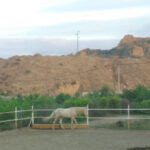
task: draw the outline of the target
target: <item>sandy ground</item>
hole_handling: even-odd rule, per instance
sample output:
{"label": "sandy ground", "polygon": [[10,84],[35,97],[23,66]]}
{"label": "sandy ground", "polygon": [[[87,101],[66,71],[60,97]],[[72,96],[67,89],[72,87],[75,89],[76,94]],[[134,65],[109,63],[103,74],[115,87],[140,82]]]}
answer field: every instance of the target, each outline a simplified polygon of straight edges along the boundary
{"label": "sandy ground", "polygon": [[25,129],[21,129],[8,131],[0,132],[0,149],[3,150],[125,150],[130,147],[134,147],[140,146],[138,147],[150,146],[150,131],[139,131],[131,130],[133,131],[125,130],[119,130],[97,129],[93,129],[91,128],[89,129],[59,130],[51,131],[53,130],[45,130]]}

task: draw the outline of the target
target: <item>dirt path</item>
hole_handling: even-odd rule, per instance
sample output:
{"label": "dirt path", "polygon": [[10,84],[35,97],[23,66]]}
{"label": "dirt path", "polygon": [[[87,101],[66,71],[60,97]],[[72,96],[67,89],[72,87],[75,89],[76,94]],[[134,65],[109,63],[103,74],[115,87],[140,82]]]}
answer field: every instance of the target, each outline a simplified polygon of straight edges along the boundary
{"label": "dirt path", "polygon": [[14,130],[2,132],[0,132],[0,149],[3,150],[60,150],[58,149],[65,150],[125,150],[130,147],[141,146],[139,147],[146,146],[150,146],[150,131],[137,131],[119,130],[97,129],[90,129],[62,130],[58,130],[54,131],[50,130],[42,130],[26,129],[23,129],[19,130]]}

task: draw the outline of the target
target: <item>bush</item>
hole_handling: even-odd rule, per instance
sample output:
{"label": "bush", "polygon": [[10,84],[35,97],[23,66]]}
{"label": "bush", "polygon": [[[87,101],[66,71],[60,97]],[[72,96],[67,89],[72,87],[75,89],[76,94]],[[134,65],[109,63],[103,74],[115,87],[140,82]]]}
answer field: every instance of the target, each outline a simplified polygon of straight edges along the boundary
{"label": "bush", "polygon": [[71,96],[66,94],[60,93],[62,94],[57,95],[55,99],[55,102],[62,105],[64,104],[64,101],[71,98]]}
{"label": "bush", "polygon": [[64,106],[66,107],[75,106],[86,106],[89,102],[89,100],[85,97],[77,97],[79,98],[75,98],[69,99],[64,102]]}
{"label": "bush", "polygon": [[147,88],[141,85],[140,84],[137,88],[128,90],[128,89],[123,91],[122,97],[128,99],[133,105],[137,103],[144,101],[142,100],[150,99],[150,89]]}
{"label": "bush", "polygon": [[101,97],[102,96],[109,96],[114,95],[114,92],[107,86],[103,86],[100,90]]}
{"label": "bush", "polygon": [[150,108],[150,100],[143,100],[140,104],[141,107],[144,108]]}
{"label": "bush", "polygon": [[105,96],[100,99],[100,104],[102,108],[119,108],[121,105],[121,98],[118,96]]}

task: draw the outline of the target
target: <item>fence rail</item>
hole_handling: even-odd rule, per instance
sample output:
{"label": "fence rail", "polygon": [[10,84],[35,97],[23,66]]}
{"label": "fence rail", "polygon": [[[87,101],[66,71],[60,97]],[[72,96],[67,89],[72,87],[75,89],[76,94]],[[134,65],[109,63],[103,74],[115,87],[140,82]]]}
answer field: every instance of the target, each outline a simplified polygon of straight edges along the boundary
{"label": "fence rail", "polygon": [[[88,114],[86,120],[86,124],[89,125],[90,125],[90,122],[88,122],[92,119],[101,119],[110,120],[114,119],[127,120],[128,122],[128,126],[130,126],[130,124],[129,124],[131,119],[134,120],[140,119],[143,120],[143,119],[150,120],[150,116],[149,115],[145,115],[135,116],[131,115],[131,112],[134,111],[150,111],[150,108],[130,108],[130,106],[127,107],[129,108],[88,108],[88,106],[87,105],[87,110]],[[0,112],[0,116],[8,114],[13,114],[13,116],[14,118],[6,120],[0,120],[0,124],[5,123],[12,122],[16,123],[15,124],[16,129],[18,126],[18,121],[27,120],[28,120],[33,124],[35,123],[35,119],[45,118],[44,117],[44,116],[35,114],[38,112],[50,112],[54,110],[55,109],[34,109],[33,105],[32,108],[27,110],[19,110],[18,111],[17,106],[14,111],[6,112]],[[90,113],[93,112],[97,112],[99,111],[125,111],[125,115],[120,117],[121,116],[112,116],[114,117],[106,116],[91,116]],[[19,113],[24,113],[26,112],[30,112],[24,117],[19,117]],[[84,117],[80,117],[78,118],[82,118]]]}

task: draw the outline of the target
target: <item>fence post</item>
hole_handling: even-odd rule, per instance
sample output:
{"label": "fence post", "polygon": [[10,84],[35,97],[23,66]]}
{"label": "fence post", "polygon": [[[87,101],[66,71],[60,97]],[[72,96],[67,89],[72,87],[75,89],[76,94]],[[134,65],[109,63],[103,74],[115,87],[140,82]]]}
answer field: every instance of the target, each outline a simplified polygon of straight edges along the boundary
{"label": "fence post", "polygon": [[17,113],[17,107],[15,107],[15,128],[17,129],[18,128],[17,121],[18,120]]}
{"label": "fence post", "polygon": [[89,124],[89,106],[87,104],[87,115],[86,122],[88,126]]}
{"label": "fence post", "polygon": [[20,115],[20,119],[21,117],[20,122],[20,126],[22,129],[23,124],[22,121],[23,123],[22,117],[23,119],[22,112],[23,114],[22,108],[21,106]]}
{"label": "fence post", "polygon": [[128,110],[127,108],[128,114],[128,129],[130,129],[130,105],[128,105]]}
{"label": "fence post", "polygon": [[34,124],[34,107],[32,105],[32,117],[31,115],[32,119],[31,117],[31,123]]}

